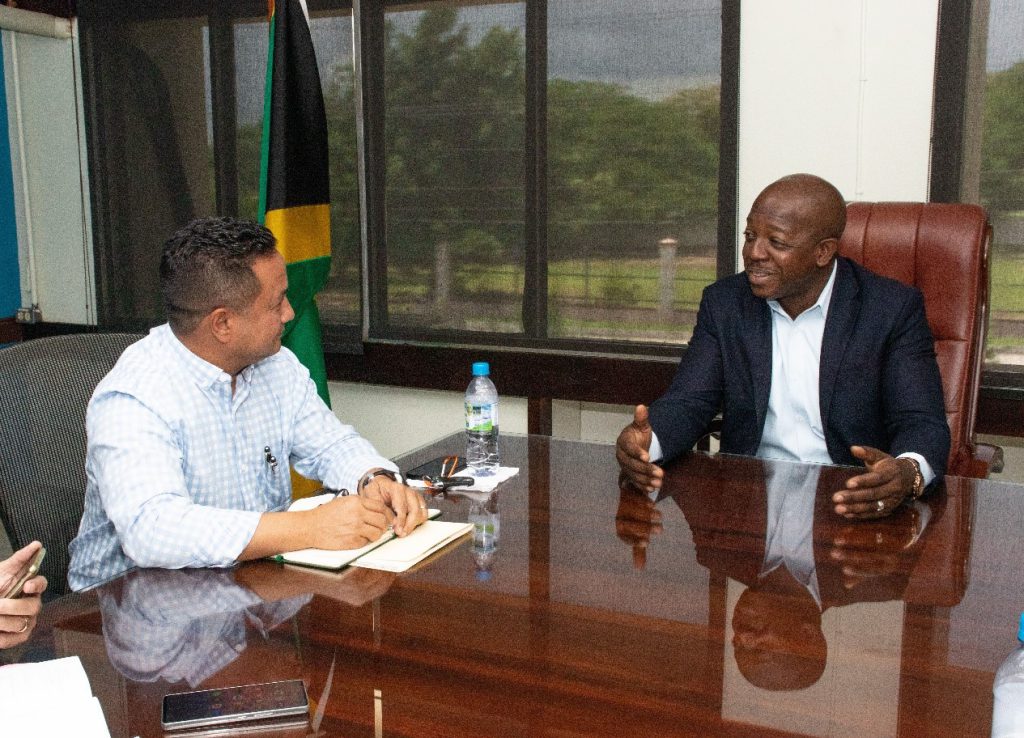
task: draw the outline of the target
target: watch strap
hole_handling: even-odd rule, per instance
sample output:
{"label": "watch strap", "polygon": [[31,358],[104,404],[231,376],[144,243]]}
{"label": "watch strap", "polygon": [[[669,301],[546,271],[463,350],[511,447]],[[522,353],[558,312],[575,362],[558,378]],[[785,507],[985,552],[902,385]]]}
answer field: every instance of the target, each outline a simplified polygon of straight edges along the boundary
{"label": "watch strap", "polygon": [[925,486],[924,483],[924,479],[919,462],[913,458],[908,456],[903,458],[907,459],[913,466],[914,474],[913,485],[911,491],[911,495],[913,499],[918,499],[923,495]]}
{"label": "watch strap", "polygon": [[382,468],[378,468],[370,471],[363,475],[358,484],[358,489],[360,492],[375,478],[379,476],[385,476],[401,484],[405,484],[400,474],[391,470]]}

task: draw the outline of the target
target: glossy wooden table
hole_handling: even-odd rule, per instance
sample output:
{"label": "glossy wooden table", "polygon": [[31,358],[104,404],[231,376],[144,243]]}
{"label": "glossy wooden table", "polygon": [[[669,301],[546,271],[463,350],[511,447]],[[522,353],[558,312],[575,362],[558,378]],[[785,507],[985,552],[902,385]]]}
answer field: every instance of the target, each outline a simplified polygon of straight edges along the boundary
{"label": "glossy wooden table", "polygon": [[[358,569],[337,575],[261,562],[225,571],[136,571],[98,589],[50,603],[28,646],[10,656],[26,660],[80,654],[114,736],[159,735],[159,701],[166,692],[296,677],[306,679],[319,736],[685,736],[689,735],[984,736],[990,729],[993,672],[1015,643],[1015,621],[1024,603],[1024,486],[950,478],[935,499],[877,522],[850,524],[830,512],[826,497],[852,470],[821,467],[811,537],[813,588],[777,570],[765,576],[766,478],[778,480],[798,466],[735,457],[692,455],[671,468],[665,492],[657,503],[619,490],[612,446],[534,437],[502,437],[503,462],[521,469],[487,501],[455,497],[437,501],[447,519],[487,522],[500,532],[496,549],[486,552],[469,537],[399,577]],[[403,468],[461,448],[457,436],[407,456]],[[310,735],[310,729],[268,735]]]}

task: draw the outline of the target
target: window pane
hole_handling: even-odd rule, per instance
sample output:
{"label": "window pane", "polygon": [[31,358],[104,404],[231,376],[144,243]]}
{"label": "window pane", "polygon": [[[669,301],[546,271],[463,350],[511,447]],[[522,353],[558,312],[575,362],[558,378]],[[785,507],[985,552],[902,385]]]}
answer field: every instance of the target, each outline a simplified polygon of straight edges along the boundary
{"label": "window pane", "polygon": [[169,234],[196,215],[214,211],[213,164],[208,122],[206,45],[208,36],[205,17],[133,21],[104,15],[100,10],[83,7],[82,12],[94,16],[84,33],[91,53],[88,86],[92,95],[89,122],[90,160],[99,263],[98,286],[102,326],[140,329],[163,320],[156,274],[162,245]]}
{"label": "window pane", "polygon": [[238,180],[238,217],[254,220],[258,218],[261,156],[262,125],[268,48],[268,20],[264,17],[236,21],[233,25],[235,64],[236,124],[236,149]]}
{"label": "window pane", "polygon": [[439,2],[426,9],[392,9],[386,14],[385,111],[388,320],[392,327],[521,332],[524,249],[524,3],[448,6]]}
{"label": "window pane", "polygon": [[992,281],[991,310],[988,340],[988,361],[999,364],[1024,364],[1024,143],[1024,38],[1020,31],[1024,26],[1024,6],[1014,0],[991,0],[988,37],[982,151],[981,194],[982,203],[989,211],[993,226]]}
{"label": "window pane", "polygon": [[721,22],[721,2],[708,0],[550,0],[548,30],[548,175],[549,331],[552,336],[684,343],[691,333],[702,288],[715,279],[716,263]]}

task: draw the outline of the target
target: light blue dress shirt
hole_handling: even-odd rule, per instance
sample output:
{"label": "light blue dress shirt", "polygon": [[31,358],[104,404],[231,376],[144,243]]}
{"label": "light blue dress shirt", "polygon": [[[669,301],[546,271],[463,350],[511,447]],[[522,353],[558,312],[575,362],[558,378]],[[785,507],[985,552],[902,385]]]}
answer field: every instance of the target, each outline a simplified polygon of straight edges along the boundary
{"label": "light blue dress shirt", "polygon": [[821,596],[817,577],[813,543],[814,501],[820,473],[820,467],[795,464],[774,464],[768,468],[766,475],[767,513],[765,551],[760,577],[765,577],[780,566],[785,566],[796,581],[806,588],[820,608]]}
{"label": "light blue dress shirt", "polygon": [[836,269],[835,264],[831,275],[815,303],[795,318],[791,318],[777,300],[768,300],[772,321],[772,362],[771,385],[765,422],[757,457],[826,464],[832,463],[826,445],[819,404],[819,370],[822,340],[828,308],[834,284]]}
{"label": "light blue dress shirt", "polygon": [[165,323],[128,348],[94,392],[87,413],[87,485],[84,511],[78,534],[70,546],[69,586],[76,591],[97,584],[136,566],[170,568],[231,566],[250,541],[263,512],[284,510],[291,501],[290,463],[306,477],[321,480],[326,487],[355,489],[360,476],[373,467],[396,469],[350,426],[341,423],[319,397],[308,372],[287,348],[243,370],[237,377],[233,393],[231,376],[187,350]]}

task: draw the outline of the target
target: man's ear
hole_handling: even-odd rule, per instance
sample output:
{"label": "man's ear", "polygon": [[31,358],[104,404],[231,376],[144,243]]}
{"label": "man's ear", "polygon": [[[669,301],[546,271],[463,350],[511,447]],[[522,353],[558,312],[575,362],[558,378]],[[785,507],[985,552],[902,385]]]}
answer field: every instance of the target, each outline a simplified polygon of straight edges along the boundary
{"label": "man's ear", "polygon": [[231,311],[224,307],[218,307],[211,312],[207,319],[211,333],[216,340],[221,343],[225,343],[230,339],[233,329],[233,321]]}
{"label": "man's ear", "polygon": [[834,238],[820,240],[816,246],[816,262],[819,267],[825,267],[830,263],[837,253],[839,245],[838,239]]}

